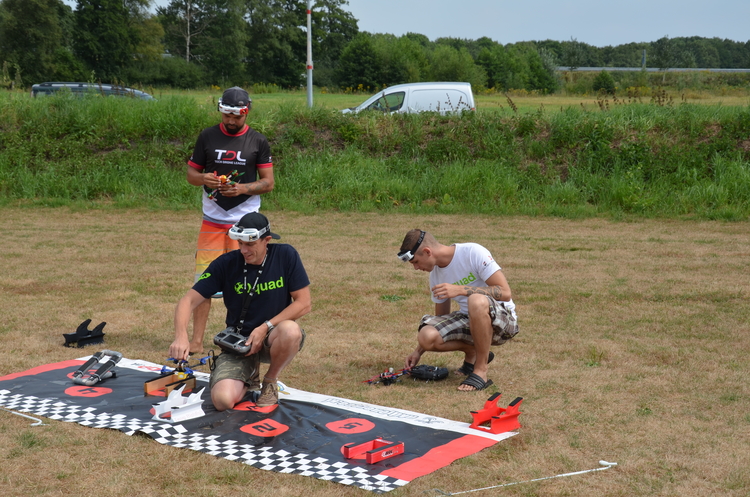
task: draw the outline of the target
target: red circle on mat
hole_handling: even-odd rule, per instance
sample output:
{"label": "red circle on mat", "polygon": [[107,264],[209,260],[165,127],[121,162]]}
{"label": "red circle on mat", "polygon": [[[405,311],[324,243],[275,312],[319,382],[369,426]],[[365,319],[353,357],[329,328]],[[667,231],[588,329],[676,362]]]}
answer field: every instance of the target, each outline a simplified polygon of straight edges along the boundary
{"label": "red circle on mat", "polygon": [[262,421],[243,426],[239,429],[243,432],[260,437],[274,437],[280,435],[289,430],[289,426],[277,422],[271,419],[267,419]]}
{"label": "red circle on mat", "polygon": [[265,413],[269,413],[275,410],[278,406],[278,404],[274,404],[270,406],[260,407],[254,403],[248,401],[237,404],[232,408],[233,410],[248,411]]}
{"label": "red circle on mat", "polygon": [[345,434],[354,434],[363,433],[372,430],[375,426],[375,424],[368,420],[360,418],[346,418],[348,419],[327,423],[325,426],[333,432]]}
{"label": "red circle on mat", "polygon": [[70,387],[65,390],[65,394],[76,397],[96,397],[108,394],[112,392],[112,389],[103,387],[85,386],[77,386]]}

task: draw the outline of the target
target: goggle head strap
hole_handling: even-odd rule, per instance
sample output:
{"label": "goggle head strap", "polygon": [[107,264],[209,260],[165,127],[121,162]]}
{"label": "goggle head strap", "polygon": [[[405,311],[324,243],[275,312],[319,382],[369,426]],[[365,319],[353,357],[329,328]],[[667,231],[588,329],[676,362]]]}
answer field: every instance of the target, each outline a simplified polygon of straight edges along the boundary
{"label": "goggle head strap", "polygon": [[420,235],[414,246],[409,250],[400,252],[396,255],[401,261],[405,262],[409,262],[415,257],[416,253],[424,239],[425,235],[425,231],[420,230]]}
{"label": "goggle head strap", "polygon": [[263,238],[265,233],[270,233],[270,226],[267,226],[259,230],[255,228],[245,228],[240,226],[234,225],[228,232],[229,237],[234,240],[246,242],[254,242]]}
{"label": "goggle head strap", "polygon": [[226,105],[223,104],[222,99],[219,99],[218,104],[218,109],[221,113],[228,114],[240,115],[245,115],[249,113],[249,106],[242,106],[238,107]]}

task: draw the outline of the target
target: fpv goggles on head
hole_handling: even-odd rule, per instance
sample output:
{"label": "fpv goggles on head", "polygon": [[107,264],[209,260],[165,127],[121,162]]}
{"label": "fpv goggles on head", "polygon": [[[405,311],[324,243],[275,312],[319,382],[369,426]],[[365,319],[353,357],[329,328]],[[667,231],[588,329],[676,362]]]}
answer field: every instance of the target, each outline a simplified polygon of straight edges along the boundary
{"label": "fpv goggles on head", "polygon": [[406,262],[411,262],[424,239],[425,235],[425,231],[420,230],[420,235],[418,239],[414,245],[410,250],[398,252],[397,256],[401,261]]}
{"label": "fpv goggles on head", "polygon": [[[234,106],[224,105],[221,98],[218,102],[218,109],[221,113],[228,114],[240,115],[245,115],[249,113],[249,106]],[[253,102],[250,99],[249,103]]]}
{"label": "fpv goggles on head", "polygon": [[[266,236],[270,236],[270,226],[267,226],[259,230],[255,228],[245,228],[236,225],[229,229],[228,235],[231,239],[246,242],[255,242]],[[264,234],[269,233],[269,235]]]}

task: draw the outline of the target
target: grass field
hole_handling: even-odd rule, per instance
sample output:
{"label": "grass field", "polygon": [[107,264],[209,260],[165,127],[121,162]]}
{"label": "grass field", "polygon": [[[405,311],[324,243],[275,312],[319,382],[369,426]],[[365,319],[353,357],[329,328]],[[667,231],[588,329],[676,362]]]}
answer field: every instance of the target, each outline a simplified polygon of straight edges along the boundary
{"label": "grass field", "polygon": [[[493,392],[502,391],[504,402],[523,396],[520,434],[389,494],[395,496],[452,493],[598,467],[599,459],[618,462],[616,469],[474,493],[478,495],[549,496],[747,496],[750,492],[748,433],[750,426],[750,345],[747,339],[750,312],[747,277],[750,272],[750,224],[675,220],[614,221],[603,219],[567,220],[546,218],[360,213],[297,214],[289,211],[268,211],[274,230],[299,250],[312,280],[313,312],[303,319],[309,342],[281,379],[293,387],[467,422]],[[136,210],[2,207],[2,242],[0,376],[96,351],[63,348],[63,333],[72,333],[82,320],[107,321],[105,346],[129,358],[164,363],[171,338],[173,305],[192,283],[192,257],[199,221],[199,212]],[[32,427],[28,420],[0,410],[0,495],[128,496],[197,495],[355,496],[369,492],[305,477],[267,472],[200,453],[163,446],[146,438],[48,420],[46,426]],[[404,233],[415,226],[432,231],[442,242],[475,241],[488,247],[503,267],[517,305],[521,332],[511,343],[493,349],[497,355],[489,370],[496,386],[480,393],[458,393],[456,376],[439,383],[402,382],[388,387],[368,386],[361,382],[389,367],[399,368],[415,344],[415,323],[432,308],[427,291],[427,277],[394,258]],[[462,363],[459,354],[425,354],[423,363],[454,368]],[[211,315],[210,329],[223,329],[220,303]]]}
{"label": "grass field", "polygon": [[[571,107],[583,107],[593,111],[599,109],[596,95],[583,96],[558,94],[546,95],[534,95],[527,92],[511,92],[509,96],[520,112],[536,112],[540,110],[555,111]],[[666,91],[675,104],[684,102],[708,105],[743,106],[750,105],[750,93],[745,90],[737,90],[729,93],[692,91]],[[255,109],[259,110],[267,106],[275,107],[292,105],[303,107],[307,106],[307,92],[303,89],[295,92],[251,94]],[[372,94],[323,93],[316,91],[313,95],[313,107],[339,110],[358,105],[365,101]],[[474,95],[478,112],[500,112],[513,113],[504,93]],[[172,95],[191,95],[199,102],[215,103],[221,95],[221,90],[152,90],[156,98]],[[617,95],[622,100],[627,102],[627,95]],[[640,101],[649,102],[651,98],[643,96]]]}

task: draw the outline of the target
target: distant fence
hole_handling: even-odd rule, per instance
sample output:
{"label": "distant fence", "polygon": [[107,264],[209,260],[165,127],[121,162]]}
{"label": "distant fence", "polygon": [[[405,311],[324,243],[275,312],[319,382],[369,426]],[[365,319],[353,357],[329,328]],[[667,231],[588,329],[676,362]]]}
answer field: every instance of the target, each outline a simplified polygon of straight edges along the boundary
{"label": "distant fence", "polygon": [[[639,72],[643,69],[639,67],[577,67],[572,69],[568,66],[558,66],[557,71],[594,71],[598,72],[605,70],[610,72],[617,71]],[[713,68],[667,68],[666,72],[714,72],[737,73],[750,73],[750,69],[735,69]],[[658,68],[645,68],[645,71],[650,72],[662,72],[665,70]]]}

